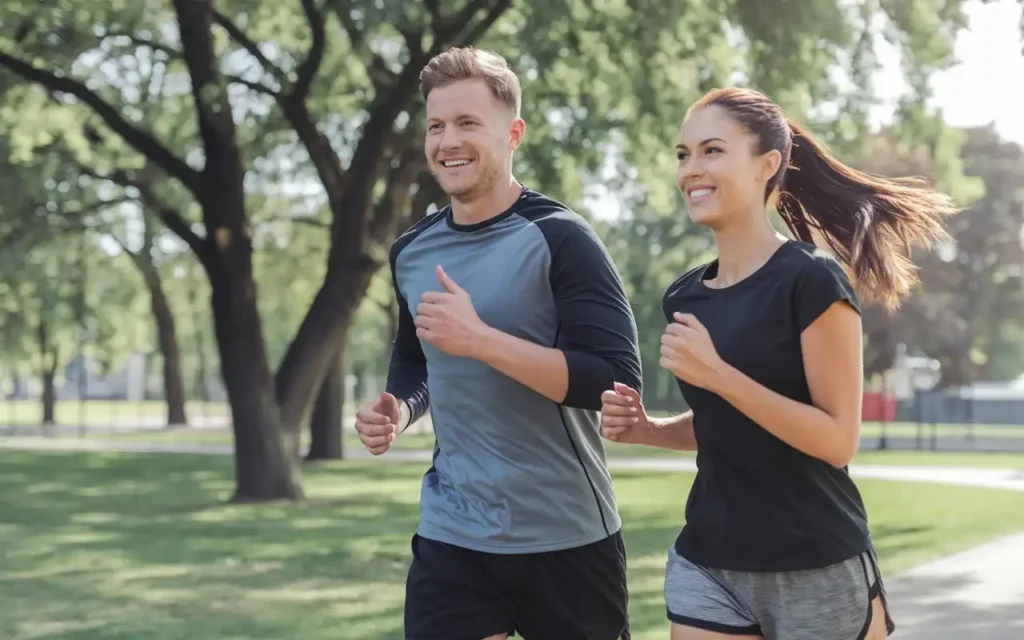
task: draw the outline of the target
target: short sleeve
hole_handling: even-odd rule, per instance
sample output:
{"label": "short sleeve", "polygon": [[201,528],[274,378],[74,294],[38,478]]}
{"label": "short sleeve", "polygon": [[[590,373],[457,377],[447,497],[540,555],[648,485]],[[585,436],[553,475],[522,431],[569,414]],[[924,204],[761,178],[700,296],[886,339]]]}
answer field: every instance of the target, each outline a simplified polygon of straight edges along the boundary
{"label": "short sleeve", "polygon": [[847,302],[857,313],[861,313],[861,304],[852,283],[845,269],[836,259],[819,248],[814,253],[812,259],[804,264],[797,277],[795,288],[795,315],[799,331],[802,332],[835,303],[843,301]]}

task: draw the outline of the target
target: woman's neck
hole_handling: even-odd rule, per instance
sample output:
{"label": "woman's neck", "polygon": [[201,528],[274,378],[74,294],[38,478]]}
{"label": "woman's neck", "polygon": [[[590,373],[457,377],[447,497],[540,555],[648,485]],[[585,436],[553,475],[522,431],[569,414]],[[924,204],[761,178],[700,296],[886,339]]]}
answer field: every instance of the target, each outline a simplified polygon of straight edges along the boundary
{"label": "woman's neck", "polygon": [[761,215],[755,224],[739,224],[715,230],[714,234],[718,255],[718,267],[716,276],[711,282],[718,287],[728,287],[746,278],[763,266],[787,239],[772,228],[766,216]]}

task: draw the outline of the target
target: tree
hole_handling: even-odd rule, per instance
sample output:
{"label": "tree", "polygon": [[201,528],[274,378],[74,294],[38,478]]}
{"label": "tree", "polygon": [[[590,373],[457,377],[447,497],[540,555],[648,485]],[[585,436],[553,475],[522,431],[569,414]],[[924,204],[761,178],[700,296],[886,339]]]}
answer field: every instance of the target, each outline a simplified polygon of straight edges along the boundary
{"label": "tree", "polygon": [[[1019,375],[1024,346],[1020,339],[1024,309],[1024,252],[1021,233],[1024,228],[1024,201],[1019,188],[1019,176],[1024,170],[1024,148],[1001,139],[991,127],[948,132],[948,148],[937,145],[908,148],[888,139],[877,139],[870,149],[870,160],[864,163],[876,172],[891,175],[922,175],[956,194],[965,209],[946,222],[952,241],[941,250],[914,256],[920,268],[921,286],[905,303],[897,317],[887,317],[876,310],[864,320],[874,373],[889,368],[900,342],[939,361],[943,369],[939,387],[957,387],[984,378],[1006,379]],[[942,157],[956,164],[955,172],[966,174],[967,180],[952,182],[942,174]]]}
{"label": "tree", "polygon": [[[161,220],[185,242],[203,266],[212,286],[211,302],[224,379],[232,409],[236,451],[236,501],[302,497],[297,465],[298,437],[283,438],[278,428],[280,413],[267,360],[252,271],[251,231],[246,211],[244,180],[246,173],[227,90],[219,66],[213,38],[214,9],[211,1],[173,0],[173,14],[144,2],[129,9],[96,1],[85,14],[80,7],[65,2],[41,8],[32,4],[5,4],[2,21],[8,34],[0,48],[0,66],[58,96],[68,96],[90,109],[105,127],[191,194],[201,209],[205,235],[199,235],[180,213],[155,197],[151,185],[137,180],[136,171],[119,167],[115,170],[139,192],[144,202],[160,213]],[[42,57],[45,46],[60,46],[71,62],[86,51],[100,51],[103,39],[165,25],[172,20],[177,20],[183,60],[187,71],[203,162],[199,170],[127,116],[131,104],[122,93],[121,104],[116,104],[71,75],[53,72],[32,62]],[[83,15],[105,28],[98,37],[75,23]]]}
{"label": "tree", "polygon": [[[431,56],[449,46],[478,42],[503,52],[523,74],[531,130],[519,157],[518,174],[534,187],[556,192],[569,202],[579,202],[589,181],[605,167],[609,153],[618,154],[655,202],[664,173],[662,159],[682,110],[681,98],[740,69],[750,81],[780,93],[792,84],[785,101],[798,104],[802,96],[845,103],[863,87],[839,92],[826,72],[848,48],[865,49],[863,33],[877,31],[872,20],[853,20],[837,0],[818,0],[797,11],[781,0],[733,3],[724,19],[721,5],[709,1],[680,6],[667,2],[593,4],[579,0],[511,5],[510,0],[468,0],[452,4],[389,2],[357,5],[347,0],[243,3],[174,0],[172,14],[154,0],[131,5],[92,0],[84,6],[64,0],[41,7],[25,1],[4,3],[0,16],[7,37],[0,43],[0,66],[70,103],[69,95],[102,123],[104,146],[121,139],[129,148],[103,175],[128,178],[146,203],[196,254],[211,281],[211,301],[223,373],[234,415],[238,499],[299,497],[298,432],[329,370],[340,360],[345,338],[374,274],[385,264],[388,245],[399,227],[442,197],[424,166],[418,72]],[[279,150],[294,148],[296,140],[324,191],[330,212],[330,239],[323,281],[275,374],[271,377],[253,275],[251,222],[244,195],[249,166]],[[184,121],[180,93],[161,96],[170,119],[135,121],[136,93],[110,83],[95,91],[75,74],[54,73],[101,51],[111,60],[117,48],[118,56],[153,61],[172,72],[184,69],[192,104]],[[934,68],[945,55],[948,32],[962,21],[958,3],[934,1],[900,11],[892,31],[907,38],[914,69]],[[187,190],[202,211],[203,233],[136,178],[146,162]],[[171,125],[196,135],[174,148],[165,142]],[[938,14],[919,23],[917,19],[936,7]],[[307,166],[290,164],[300,177]],[[177,21],[177,38],[166,27]],[[737,47],[735,32],[746,34]]]}

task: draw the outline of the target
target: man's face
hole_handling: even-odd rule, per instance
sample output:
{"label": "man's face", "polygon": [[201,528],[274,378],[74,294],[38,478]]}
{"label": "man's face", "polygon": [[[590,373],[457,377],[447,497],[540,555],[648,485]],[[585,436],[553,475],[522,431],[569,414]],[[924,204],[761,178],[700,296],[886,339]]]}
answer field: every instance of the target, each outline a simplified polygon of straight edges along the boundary
{"label": "man's face", "polygon": [[451,197],[466,201],[475,199],[489,192],[503,176],[510,176],[512,151],[519,145],[525,128],[522,120],[514,116],[513,110],[500,103],[493,95],[485,81],[473,79],[460,81],[431,90],[426,101],[427,125],[425,151],[430,170],[446,193]]}

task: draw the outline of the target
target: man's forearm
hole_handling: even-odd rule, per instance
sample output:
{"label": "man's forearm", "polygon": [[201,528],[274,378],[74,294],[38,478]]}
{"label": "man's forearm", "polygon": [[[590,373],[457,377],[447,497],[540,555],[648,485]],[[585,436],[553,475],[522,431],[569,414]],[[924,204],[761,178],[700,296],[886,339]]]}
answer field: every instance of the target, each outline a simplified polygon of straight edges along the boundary
{"label": "man's forearm", "polygon": [[399,423],[397,426],[400,434],[411,425],[413,421],[412,411],[408,402],[406,399],[399,398]]}
{"label": "man's forearm", "polygon": [[555,402],[562,403],[567,396],[569,384],[569,371],[565,354],[559,349],[542,346],[489,327],[482,337],[476,358],[489,366]]}

